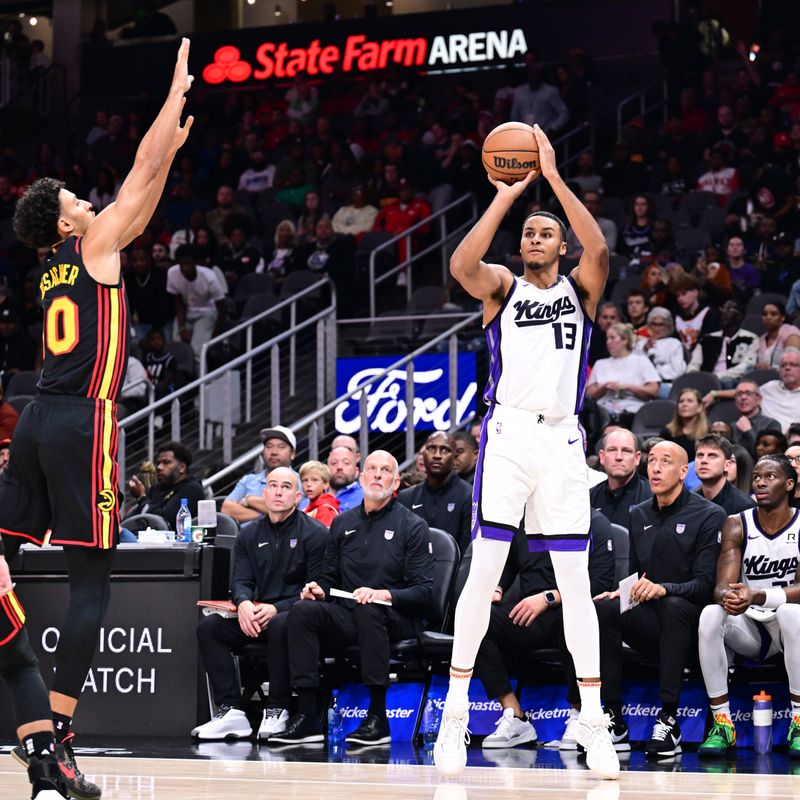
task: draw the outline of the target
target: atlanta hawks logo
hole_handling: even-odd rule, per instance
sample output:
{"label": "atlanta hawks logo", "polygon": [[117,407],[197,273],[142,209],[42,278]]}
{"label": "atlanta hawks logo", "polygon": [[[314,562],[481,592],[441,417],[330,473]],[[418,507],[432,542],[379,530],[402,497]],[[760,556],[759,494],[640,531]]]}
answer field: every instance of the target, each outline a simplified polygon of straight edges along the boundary
{"label": "atlanta hawks logo", "polygon": [[116,498],[115,494],[112,490],[106,489],[99,492],[97,504],[98,509],[103,512],[108,512],[112,510],[116,503]]}

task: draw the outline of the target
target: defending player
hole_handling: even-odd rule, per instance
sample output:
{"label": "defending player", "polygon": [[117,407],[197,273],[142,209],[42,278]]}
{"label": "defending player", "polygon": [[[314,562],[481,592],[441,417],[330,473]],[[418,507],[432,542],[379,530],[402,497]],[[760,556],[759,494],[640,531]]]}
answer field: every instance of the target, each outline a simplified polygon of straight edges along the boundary
{"label": "defending player", "polygon": [[[41,545],[51,529],[51,544],[63,545],[70,586],[70,599],[55,655],[56,673],[49,698],[58,746],[55,750],[72,798],[97,798],[102,792],[76,769],[71,744],[71,721],[90,665],[109,600],[111,567],[119,531],[116,400],[126,372],[129,327],[118,252],[144,231],[162,194],[172,159],[188,136],[193,117],[180,124],[182,109],[193,78],[188,74],[189,41],[182,40],[167,100],[139,146],[134,164],[115,201],[95,217],[91,204],[66,190],[60,182],[46,178],[34,182],[18,202],[13,224],[19,239],[32,248],[50,247],[39,286],[44,310],[43,363],[38,395],[23,411],[12,442],[9,466],[0,481],[0,528],[9,562],[24,539]],[[27,752],[18,746],[13,754],[27,766]],[[0,554],[0,576],[8,569]]]}
{"label": "defending player", "polygon": [[449,688],[434,753],[435,764],[443,774],[456,774],[465,767],[468,717],[468,688],[478,648],[487,628],[491,603],[515,532],[523,515],[531,549],[549,550],[562,602],[566,641],[575,663],[582,705],[577,741],[587,750],[587,765],[605,777],[617,778],[620,767],[600,701],[599,634],[588,574],[589,492],[583,434],[576,417],[582,406],[587,374],[587,353],[593,318],[608,275],[608,247],[596,222],[558,174],[553,148],[540,127],[534,126],[542,170],[584,249],[580,262],[567,278],[558,274],[559,259],[566,251],[565,223],[547,212],[535,212],[524,221],[520,247],[525,269],[521,280],[507,268],[482,261],[503,218],[534,177],[510,186],[491,180],[498,191],[491,205],[455,251],[450,261],[451,273],[473,297],[484,302],[484,322],[491,362],[485,399],[490,408],[483,421],[473,495],[473,556],[469,576],[457,606]]}
{"label": "defending player", "polygon": [[699,623],[699,657],[714,721],[711,732],[698,749],[700,755],[723,755],[736,747],[736,732],[732,721],[728,692],[728,653],[734,653],[758,661],[782,651],[789,681],[792,716],[788,737],[790,757],[800,757],[800,579],[799,564],[800,510],[790,506],[797,478],[789,458],[781,454],[764,456],[755,465],[752,484],[757,507],[728,517],[723,529],[714,598],[717,604],[708,606],[702,612]]}

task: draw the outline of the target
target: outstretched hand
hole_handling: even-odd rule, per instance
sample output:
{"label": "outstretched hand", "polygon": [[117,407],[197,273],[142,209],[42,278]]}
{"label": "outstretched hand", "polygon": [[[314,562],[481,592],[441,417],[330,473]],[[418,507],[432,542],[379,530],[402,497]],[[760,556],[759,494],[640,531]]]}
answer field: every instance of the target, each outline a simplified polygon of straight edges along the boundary
{"label": "outstretched hand", "polygon": [[538,173],[531,171],[524,179],[510,185],[502,181],[497,180],[487,173],[487,177],[489,181],[495,188],[499,196],[506,198],[512,202],[522,195],[528,186],[534,179]]}
{"label": "outstretched hand", "polygon": [[548,181],[552,178],[558,176],[555,151],[546,133],[537,124],[533,126],[533,130],[539,152],[539,161],[541,170],[543,175]]}
{"label": "outstretched hand", "polygon": [[188,91],[192,84],[194,77],[188,73],[188,59],[190,47],[190,43],[189,39],[184,37],[181,42],[177,57],[172,84],[173,89],[184,93]]}

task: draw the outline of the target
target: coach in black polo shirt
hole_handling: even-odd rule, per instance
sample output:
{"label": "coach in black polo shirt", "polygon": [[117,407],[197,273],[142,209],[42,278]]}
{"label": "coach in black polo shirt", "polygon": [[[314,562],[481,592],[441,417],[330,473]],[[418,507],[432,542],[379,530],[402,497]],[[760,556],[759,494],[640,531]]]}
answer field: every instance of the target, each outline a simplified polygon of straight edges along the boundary
{"label": "coach in black polo shirt", "polygon": [[590,492],[590,503],[592,508],[602,513],[612,523],[618,524],[628,529],[630,525],[630,509],[653,495],[648,482],[639,476],[637,469],[641,458],[641,454],[637,437],[631,431],[619,428],[607,433],[603,438],[599,454],[600,462],[608,476],[607,480],[593,487]]}
{"label": "coach in black polo shirt", "polygon": [[197,632],[202,660],[209,677],[218,713],[211,721],[194,729],[191,734],[201,739],[220,739],[250,735],[251,729],[243,710],[237,678],[231,652],[256,638],[267,643],[269,667],[269,703],[258,733],[260,739],[286,727],[290,698],[288,650],[287,645],[288,613],[311,576],[321,569],[329,533],[323,525],[296,509],[302,497],[297,475],[290,468],[278,467],[267,474],[264,493],[267,515],[242,527],[235,544],[231,597],[238,609],[238,619],[229,619],[215,614],[202,618]]}
{"label": "coach in black polo shirt", "polygon": [[435,432],[428,437],[422,451],[426,474],[424,482],[403,490],[398,495],[399,502],[425,520],[429,526],[444,530],[455,539],[463,554],[471,541],[471,516],[472,488],[454,472],[454,453],[455,443],[453,437],[444,432]]}
{"label": "coach in black polo shirt", "polygon": [[733,446],[729,440],[718,434],[707,434],[696,441],[695,470],[701,484],[696,493],[723,508],[728,517],[755,506],[754,501],[728,481],[725,469],[735,461]]}
{"label": "coach in black polo shirt", "polygon": [[646,748],[648,754],[666,756],[680,752],[681,733],[676,718],[684,669],[696,646],[699,616],[704,606],[712,602],[722,527],[727,515],[722,508],[687,490],[684,485],[688,464],[686,451],[674,442],[661,442],[653,446],[648,456],[648,473],[653,498],[635,506],[631,513],[629,571],[639,576],[629,595],[640,604],[621,614],[618,591],[596,599],[600,631],[601,669],[603,700],[612,716],[615,736],[624,732],[621,709],[623,640],[635,649],[659,661],[659,693],[662,706]]}
{"label": "coach in black polo shirt", "polygon": [[[308,583],[289,615],[289,652],[291,683],[298,696],[298,714],[290,719],[284,732],[270,738],[270,744],[299,744],[323,741],[324,737],[318,714],[319,658],[321,644],[339,647],[358,643],[363,682],[370,690],[370,705],[364,722],[344,739],[348,744],[365,745],[387,744],[391,739],[386,710],[386,691],[389,684],[390,642],[417,636],[432,601],[434,563],[428,525],[393,498],[400,481],[397,461],[390,453],[378,450],[367,456],[360,478],[365,497],[358,507],[338,515],[332,522],[324,566],[316,581]],[[333,588],[353,593],[353,599],[331,598]]]}

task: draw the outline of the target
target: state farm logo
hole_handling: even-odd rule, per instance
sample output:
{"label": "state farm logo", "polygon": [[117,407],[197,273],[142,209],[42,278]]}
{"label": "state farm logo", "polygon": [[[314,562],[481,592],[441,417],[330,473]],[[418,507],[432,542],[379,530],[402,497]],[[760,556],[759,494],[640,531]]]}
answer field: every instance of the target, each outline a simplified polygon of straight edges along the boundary
{"label": "state farm logo", "polygon": [[255,57],[257,67],[242,58],[238,48],[230,44],[216,49],[213,62],[203,69],[203,79],[208,84],[216,85],[228,81],[239,83],[249,79],[290,78],[300,74],[311,76],[356,72],[361,73],[384,69],[392,65],[407,67],[443,67],[493,61],[506,61],[526,53],[528,48],[524,33],[521,29],[445,35],[444,36],[389,39],[370,41],[364,34],[348,35],[343,47],[332,44],[323,45],[316,38],[306,47],[290,47],[287,42],[265,42],[258,47]]}
{"label": "state farm logo", "polygon": [[222,46],[214,53],[214,62],[206,66],[203,71],[203,79],[210,84],[218,84],[228,80],[235,82],[241,82],[246,80],[252,75],[252,68],[250,64],[240,59],[240,50],[233,46]]}

